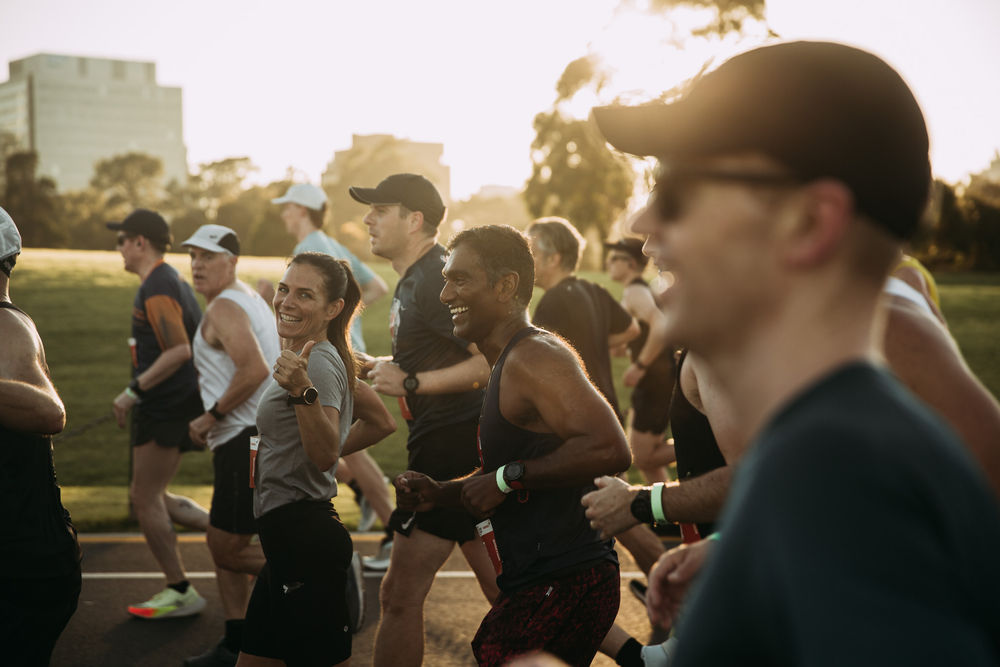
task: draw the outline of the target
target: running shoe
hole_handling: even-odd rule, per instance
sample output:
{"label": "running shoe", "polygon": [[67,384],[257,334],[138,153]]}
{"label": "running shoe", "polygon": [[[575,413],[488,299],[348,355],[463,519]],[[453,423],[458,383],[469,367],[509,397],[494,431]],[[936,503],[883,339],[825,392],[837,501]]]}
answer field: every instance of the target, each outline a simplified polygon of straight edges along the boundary
{"label": "running shoe", "polygon": [[359,503],[360,516],[358,526],[358,531],[362,532],[366,532],[370,530],[377,519],[376,513],[366,496],[361,496]]}
{"label": "running shoe", "polygon": [[376,571],[386,571],[390,564],[392,549],[392,540],[383,542],[376,556],[364,556],[362,560],[364,569]]}
{"label": "running shoe", "polygon": [[206,605],[205,599],[199,595],[193,586],[189,585],[186,593],[182,594],[169,586],[145,602],[128,607],[128,612],[134,616],[146,619],[160,619],[190,616],[197,614],[203,610]]}
{"label": "running shoe", "polygon": [[185,667],[234,667],[238,659],[238,653],[234,652],[227,647],[223,638],[214,646],[201,655],[185,659],[184,664]]}
{"label": "running shoe", "polygon": [[365,618],[365,597],[360,553],[354,550],[347,574],[346,601],[350,624],[349,628],[352,634],[357,634],[363,629]]}

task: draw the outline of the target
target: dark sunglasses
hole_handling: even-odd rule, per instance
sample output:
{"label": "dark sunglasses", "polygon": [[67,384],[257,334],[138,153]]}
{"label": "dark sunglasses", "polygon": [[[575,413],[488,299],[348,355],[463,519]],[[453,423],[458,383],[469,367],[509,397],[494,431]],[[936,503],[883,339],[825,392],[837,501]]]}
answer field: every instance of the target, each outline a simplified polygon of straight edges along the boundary
{"label": "dark sunglasses", "polygon": [[662,220],[674,220],[683,213],[684,196],[696,182],[703,181],[728,182],[773,187],[789,187],[801,184],[803,179],[792,174],[743,171],[716,167],[672,167],[663,169],[658,177],[654,192],[655,210]]}
{"label": "dark sunglasses", "polygon": [[124,233],[119,233],[117,236],[117,246],[120,247],[124,245],[125,241],[135,237]]}

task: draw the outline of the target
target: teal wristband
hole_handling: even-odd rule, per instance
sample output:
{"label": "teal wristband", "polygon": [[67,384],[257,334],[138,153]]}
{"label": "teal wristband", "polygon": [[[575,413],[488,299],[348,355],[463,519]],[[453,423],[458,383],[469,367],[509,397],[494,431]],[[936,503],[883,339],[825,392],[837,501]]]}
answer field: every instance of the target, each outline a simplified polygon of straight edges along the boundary
{"label": "teal wristband", "polygon": [[719,541],[720,537],[720,533],[719,532],[715,532],[711,534],[706,538],[705,539],[713,541]]}
{"label": "teal wristband", "polygon": [[651,490],[651,498],[652,512],[655,523],[660,524],[668,521],[663,511],[662,504],[662,492],[664,487],[664,483],[658,482],[653,484]]}
{"label": "teal wristband", "polygon": [[498,488],[505,494],[509,494],[513,489],[507,485],[503,477],[504,470],[506,466],[506,464],[497,469],[495,477]]}
{"label": "teal wristband", "polygon": [[124,391],[125,394],[134,400],[139,400],[139,395],[130,387],[126,387]]}

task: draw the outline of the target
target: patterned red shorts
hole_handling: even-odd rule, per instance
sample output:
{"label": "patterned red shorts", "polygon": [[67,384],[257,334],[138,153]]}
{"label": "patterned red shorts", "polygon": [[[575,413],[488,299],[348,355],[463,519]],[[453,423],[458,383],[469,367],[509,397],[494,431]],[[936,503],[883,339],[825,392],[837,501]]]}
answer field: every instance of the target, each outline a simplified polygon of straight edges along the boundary
{"label": "patterned red shorts", "polygon": [[591,568],[508,594],[502,592],[483,621],[472,643],[474,654],[481,666],[499,666],[521,654],[542,650],[553,654],[571,665],[590,666],[601,643],[614,623],[620,604],[620,587],[618,565],[603,560]]}

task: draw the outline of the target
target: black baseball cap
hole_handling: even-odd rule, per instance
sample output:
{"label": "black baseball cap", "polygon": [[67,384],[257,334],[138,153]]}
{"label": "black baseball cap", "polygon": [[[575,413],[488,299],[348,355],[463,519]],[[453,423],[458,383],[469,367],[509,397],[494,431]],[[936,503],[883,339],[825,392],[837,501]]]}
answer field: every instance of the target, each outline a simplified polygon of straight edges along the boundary
{"label": "black baseball cap", "polygon": [[170,245],[172,241],[168,224],[160,214],[146,209],[136,209],[121,222],[113,222],[105,223],[108,229],[120,231],[133,235],[141,235],[155,243],[161,243],[165,245]]}
{"label": "black baseball cap", "polygon": [[643,249],[644,241],[638,238],[626,237],[614,242],[604,242],[604,247],[609,250],[617,250],[623,252],[636,260],[640,267],[644,267],[648,262],[648,257],[643,254]]}
{"label": "black baseball cap", "polygon": [[392,175],[384,179],[374,188],[368,188],[353,186],[348,189],[352,198],[361,203],[369,205],[402,205],[412,211],[420,211],[428,223],[436,227],[443,219],[446,208],[439,193],[433,184],[422,175],[406,173]]}
{"label": "black baseball cap", "polygon": [[873,54],[846,45],[827,42],[791,42],[766,46],[735,56],[693,83],[686,93],[672,102],[632,106],[607,106],[593,109],[593,117],[608,142],[623,152],[657,157],[667,162],[745,152],[759,152],[776,159],[801,179],[833,178],[846,184],[852,191],[857,209],[899,238],[907,239],[916,232],[927,201],[931,178],[928,136],[924,117],[909,87],[892,67]]}

